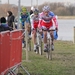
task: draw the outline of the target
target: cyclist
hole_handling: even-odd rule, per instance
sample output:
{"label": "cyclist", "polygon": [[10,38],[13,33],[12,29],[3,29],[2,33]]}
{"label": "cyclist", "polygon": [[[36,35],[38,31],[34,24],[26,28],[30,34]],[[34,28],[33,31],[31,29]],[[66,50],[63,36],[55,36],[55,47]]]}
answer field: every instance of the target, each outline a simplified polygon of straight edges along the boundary
{"label": "cyclist", "polygon": [[[49,6],[44,6],[43,8],[43,12],[41,13],[40,14],[39,27],[39,28],[43,30],[44,40],[44,52],[47,52],[48,51],[47,46],[47,31],[50,30],[54,30],[54,29],[58,30],[58,24],[56,23],[57,21],[53,19],[55,19],[54,13],[50,11],[50,10]],[[53,31],[50,31],[51,41],[51,49],[54,50],[54,45],[53,41],[54,41]],[[53,22],[54,21],[55,25],[54,27]]]}
{"label": "cyclist", "polygon": [[[26,23],[26,27],[30,35],[30,23],[29,16],[30,16],[26,8],[24,7],[22,7],[21,11],[21,15],[20,19],[22,27],[22,29],[25,29],[25,25]],[[24,38],[23,37],[24,48],[26,46]],[[24,35],[24,37],[25,37],[25,36]]]}
{"label": "cyclist", "polygon": [[5,17],[1,17],[0,20],[0,32],[3,31],[11,30],[9,31],[13,30],[9,25],[8,27],[8,23],[7,25]]}
{"label": "cyclist", "polygon": [[36,38],[36,34],[39,22],[39,13],[38,9],[35,8],[32,15],[30,16],[31,24],[32,34],[32,38],[34,45],[34,50],[35,52],[37,47]]}
{"label": "cyclist", "polygon": [[28,19],[29,15],[26,8],[24,7],[22,7],[21,12],[21,17],[20,18],[22,26],[22,29],[25,29],[25,22],[27,22],[27,17]]}

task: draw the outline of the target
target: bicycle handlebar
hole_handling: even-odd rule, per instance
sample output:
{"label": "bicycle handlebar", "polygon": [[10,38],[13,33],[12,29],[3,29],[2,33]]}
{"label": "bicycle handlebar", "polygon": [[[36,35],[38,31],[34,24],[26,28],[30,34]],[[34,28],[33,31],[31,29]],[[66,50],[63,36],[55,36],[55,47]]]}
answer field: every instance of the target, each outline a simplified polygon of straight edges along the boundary
{"label": "bicycle handlebar", "polygon": [[47,30],[48,32],[53,31],[55,31],[55,29],[51,29],[53,30]]}

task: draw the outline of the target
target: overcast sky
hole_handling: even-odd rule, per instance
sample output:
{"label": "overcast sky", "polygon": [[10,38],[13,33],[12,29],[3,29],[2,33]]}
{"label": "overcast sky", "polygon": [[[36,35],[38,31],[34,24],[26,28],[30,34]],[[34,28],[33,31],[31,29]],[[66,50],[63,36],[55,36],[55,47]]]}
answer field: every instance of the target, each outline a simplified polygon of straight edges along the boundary
{"label": "overcast sky", "polygon": [[[70,2],[74,2],[75,4],[75,0],[36,0],[32,0],[32,5],[36,5],[36,1],[38,1],[38,3],[39,5],[44,3],[47,2],[68,2],[66,1]],[[21,0],[21,5],[27,6],[31,6],[31,0]],[[15,4],[18,5],[18,0],[9,0],[10,5],[11,4]],[[2,5],[4,3],[8,3],[8,0],[1,0]]]}

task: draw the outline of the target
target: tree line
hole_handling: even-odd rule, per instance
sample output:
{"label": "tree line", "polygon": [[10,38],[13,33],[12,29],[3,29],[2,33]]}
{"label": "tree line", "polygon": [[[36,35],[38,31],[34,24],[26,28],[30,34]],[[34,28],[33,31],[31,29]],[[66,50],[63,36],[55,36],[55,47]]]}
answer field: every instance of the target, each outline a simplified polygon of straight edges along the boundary
{"label": "tree line", "polygon": [[63,3],[49,3],[47,2],[43,4],[38,7],[40,10],[41,11],[42,11],[42,7],[45,5],[49,5],[50,7],[51,12],[52,11],[59,16],[75,16],[75,6],[71,4],[65,3],[67,4]]}
{"label": "tree line", "polygon": [[[56,15],[61,16],[75,16],[75,6],[71,4],[66,3],[66,6],[65,3],[52,3],[46,2],[43,4],[38,6],[39,11],[41,12],[44,5],[49,5],[50,6],[50,10],[54,12]],[[17,16],[18,10],[18,6],[5,4],[1,4],[3,5],[0,5],[0,16],[4,16],[2,15],[6,16],[6,12],[7,10],[11,10],[14,14],[16,16]],[[31,9],[30,5],[28,8],[27,6],[28,11],[30,11],[30,7]],[[35,7],[36,7],[36,6],[35,5]],[[9,8],[8,9],[8,7],[9,7]]]}

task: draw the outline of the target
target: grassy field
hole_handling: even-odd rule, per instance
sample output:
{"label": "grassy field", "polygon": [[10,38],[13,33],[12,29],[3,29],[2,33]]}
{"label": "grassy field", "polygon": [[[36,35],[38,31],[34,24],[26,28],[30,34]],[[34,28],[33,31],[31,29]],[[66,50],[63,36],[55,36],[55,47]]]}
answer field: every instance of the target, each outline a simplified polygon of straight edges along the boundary
{"label": "grassy field", "polygon": [[[29,51],[29,61],[24,61],[26,58],[25,54],[26,56],[25,50],[23,50],[23,59],[22,57],[23,61],[22,63],[23,65],[30,74],[31,75],[75,75],[75,44],[73,44],[73,43],[69,41],[70,42],[66,41],[55,41],[55,50],[53,52],[53,59],[52,60],[48,60],[46,57],[46,55],[43,51],[43,55],[36,54],[35,52],[31,51]],[[25,75],[24,73],[23,75]]]}

